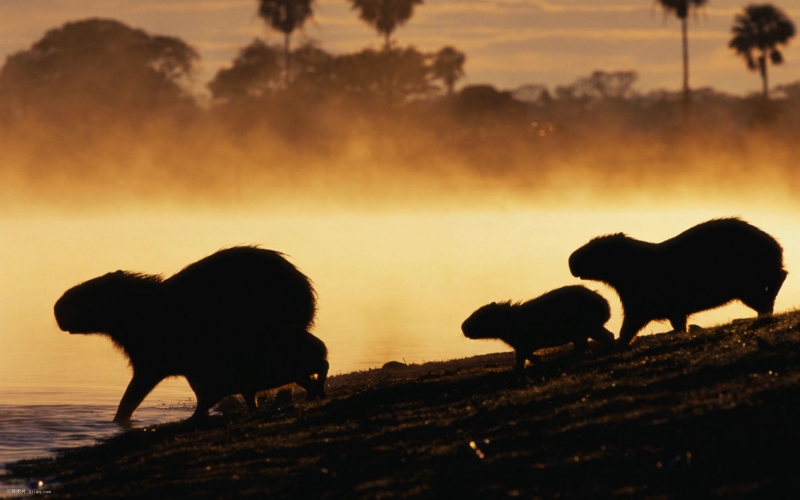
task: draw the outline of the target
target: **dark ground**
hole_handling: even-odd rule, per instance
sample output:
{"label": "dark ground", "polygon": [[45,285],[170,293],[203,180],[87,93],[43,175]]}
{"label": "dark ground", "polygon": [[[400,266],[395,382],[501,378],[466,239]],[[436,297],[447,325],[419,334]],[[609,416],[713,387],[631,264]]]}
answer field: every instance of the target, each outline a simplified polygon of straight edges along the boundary
{"label": "dark ground", "polygon": [[177,423],[130,431],[96,446],[71,450],[56,459],[20,462],[9,466],[16,477],[43,481],[54,497],[75,498],[237,498],[241,497],[338,498],[464,497],[497,498],[704,498],[723,497],[800,498],[800,311],[776,316],[768,325],[752,319],[686,334],[665,334],[637,338],[629,351],[618,353],[595,352],[577,360],[553,355],[528,370],[524,381],[514,376],[512,353],[360,372],[330,378],[327,401],[279,406],[273,401],[257,413],[211,417],[206,423]]}

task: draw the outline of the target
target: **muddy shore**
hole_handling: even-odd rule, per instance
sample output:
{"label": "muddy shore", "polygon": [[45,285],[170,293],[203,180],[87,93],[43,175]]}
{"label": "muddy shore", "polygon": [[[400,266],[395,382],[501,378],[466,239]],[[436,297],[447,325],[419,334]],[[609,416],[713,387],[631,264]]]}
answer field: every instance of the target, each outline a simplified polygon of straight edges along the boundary
{"label": "muddy shore", "polygon": [[800,497],[800,458],[800,311],[778,315],[768,322],[751,319],[683,334],[662,334],[638,338],[627,352],[594,351],[578,359],[556,352],[547,353],[520,378],[514,373],[512,352],[418,365],[391,364],[385,368],[330,377],[326,401],[306,403],[298,392],[294,402],[280,404],[271,399],[257,413],[235,412],[198,423],[181,422],[128,431],[95,446],[69,450],[54,458],[9,464],[11,476],[36,484],[40,479],[51,498],[356,498],[634,498]]}

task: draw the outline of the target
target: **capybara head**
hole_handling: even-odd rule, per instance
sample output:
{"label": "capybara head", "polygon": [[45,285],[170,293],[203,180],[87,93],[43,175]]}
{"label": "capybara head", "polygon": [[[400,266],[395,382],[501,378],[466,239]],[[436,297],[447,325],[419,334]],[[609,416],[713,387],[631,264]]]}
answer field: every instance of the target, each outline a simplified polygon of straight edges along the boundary
{"label": "capybara head", "polygon": [[161,277],[116,271],[85,282],[70,289],[55,303],[54,310],[56,320],[60,329],[72,333],[108,333],[115,328],[131,321],[131,317],[138,312],[151,312],[156,301],[160,299],[159,286],[161,282]]}
{"label": "capybara head", "polygon": [[620,263],[624,263],[626,251],[629,245],[630,240],[623,232],[611,235],[598,237],[593,239],[572,253],[569,259],[569,265],[572,275],[578,278],[606,282],[617,275],[617,270]]}
{"label": "capybara head", "polygon": [[480,308],[470,315],[462,324],[462,331],[466,338],[475,339],[497,338],[510,329],[508,325],[512,311],[512,306],[511,302],[504,302],[498,303],[494,302]]}

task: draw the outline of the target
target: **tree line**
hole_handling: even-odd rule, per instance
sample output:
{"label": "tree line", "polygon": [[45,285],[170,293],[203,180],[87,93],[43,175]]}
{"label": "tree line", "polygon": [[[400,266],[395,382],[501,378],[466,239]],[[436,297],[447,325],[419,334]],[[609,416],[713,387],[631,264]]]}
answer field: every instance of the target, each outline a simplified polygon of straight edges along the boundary
{"label": "tree line", "polygon": [[[472,85],[455,92],[455,84],[463,77],[466,55],[450,45],[430,53],[397,44],[391,37],[398,27],[406,23],[422,0],[348,0],[361,19],[370,24],[383,39],[382,49],[367,48],[351,53],[333,54],[311,41],[292,46],[291,37],[314,13],[314,0],[258,0],[258,13],[267,26],[285,35],[282,47],[257,38],[241,49],[228,67],[221,68],[207,85],[212,100],[206,109],[188,89],[200,56],[189,44],[175,37],[152,35],[114,20],[92,19],[71,22],[49,31],[28,49],[9,56],[0,70],[0,121],[7,124],[29,120],[57,123],[100,125],[116,122],[135,123],[163,117],[191,120],[206,112],[236,125],[270,122],[279,127],[283,121],[297,122],[326,110],[368,111],[376,114],[422,113],[428,122],[431,115],[445,115],[466,128],[500,124],[529,133],[531,125],[548,122],[570,125],[573,129],[591,126],[592,117],[603,111],[625,123],[645,121],[657,115],[663,118],[657,123],[672,123],[676,99],[672,92],[656,91],[643,95],[632,90],[638,75],[634,71],[597,72],[551,91],[542,86],[528,85],[506,93],[487,85]],[[783,11],[769,4],[747,6],[735,17],[729,46],[763,79],[763,98],[768,98],[768,65],[784,61],[779,48],[795,35],[795,27]],[[706,4],[708,0],[658,0],[661,5],[681,18],[684,53],[682,101],[724,109],[748,123],[773,118],[776,107],[748,98],[733,98],[709,89],[689,89],[686,20],[690,11]],[[797,84],[775,89],[789,102],[797,98]],[[533,135],[547,134],[548,127]]]}

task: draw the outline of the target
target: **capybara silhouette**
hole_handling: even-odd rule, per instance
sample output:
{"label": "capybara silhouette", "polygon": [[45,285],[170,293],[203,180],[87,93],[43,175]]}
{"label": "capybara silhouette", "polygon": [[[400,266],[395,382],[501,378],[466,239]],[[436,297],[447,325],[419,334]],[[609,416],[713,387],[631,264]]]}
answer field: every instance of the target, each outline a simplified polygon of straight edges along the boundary
{"label": "capybara silhouette", "polygon": [[306,331],[289,326],[274,325],[269,327],[267,334],[236,336],[232,339],[219,339],[213,349],[204,350],[207,359],[200,359],[187,369],[186,378],[197,397],[197,406],[192,418],[205,417],[209,409],[226,396],[239,394],[243,396],[250,410],[256,410],[256,392],[274,388],[295,382],[306,390],[308,401],[325,396],[324,385],[329,368],[326,345],[319,339]]}
{"label": "capybara silhouette", "polygon": [[305,332],[312,326],[316,309],[316,296],[310,280],[278,252],[250,246],[240,246],[222,250],[188,266],[168,279],[155,275],[116,271],[85,282],[70,289],[56,302],[54,309],[56,319],[60,328],[71,333],[105,333],[128,358],[134,374],[119,405],[114,422],[127,422],[143,400],[161,380],[170,376],[186,376],[188,371],[197,369],[196,359],[206,359],[208,352],[219,347],[221,341],[245,342],[247,338],[269,334],[269,325],[291,325]]}
{"label": "capybara silhouette", "polygon": [[614,288],[620,297],[624,313],[624,318],[618,342],[622,345],[628,345],[640,330],[652,320],[669,320],[675,331],[687,331],[687,317],[694,313],[724,305],[737,299],[763,316],[773,313],[775,299],[787,275],[783,267],[782,247],[772,236],[738,218],[720,218],[701,223],[672,238],[660,243],[650,243],[631,238],[621,233],[595,238],[572,254],[569,259],[570,270],[575,277],[603,282]]}
{"label": "capybara silhouette", "polygon": [[474,312],[462,325],[462,331],[467,338],[474,339],[496,338],[502,340],[516,351],[516,370],[524,371],[525,359],[534,362],[533,352],[539,349],[574,343],[574,353],[586,352],[589,338],[607,345],[614,345],[614,335],[603,326],[610,319],[610,308],[608,302],[599,294],[579,285],[557,288],[525,303],[502,302],[485,305]]}

